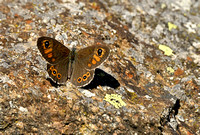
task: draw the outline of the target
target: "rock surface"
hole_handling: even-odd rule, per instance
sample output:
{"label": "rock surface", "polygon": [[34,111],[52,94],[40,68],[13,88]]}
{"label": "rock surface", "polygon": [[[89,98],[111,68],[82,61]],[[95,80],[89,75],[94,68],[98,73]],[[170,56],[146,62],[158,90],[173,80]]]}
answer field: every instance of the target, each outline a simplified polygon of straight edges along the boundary
{"label": "rock surface", "polygon": [[[100,1],[96,0],[86,1],[65,0],[39,1],[1,1],[0,2],[0,134],[26,134],[30,133],[45,134],[159,134],[200,134],[200,17],[200,2],[191,0],[179,0],[175,1],[167,0],[162,1],[150,0],[141,1],[137,0],[123,1]],[[36,43],[37,39],[42,36],[46,36],[54,38],[61,42],[69,48],[76,46],[78,49],[99,43],[109,46],[111,50],[110,56],[100,68],[106,76],[104,79],[98,79],[99,70],[97,68],[95,81],[107,85],[105,86],[78,88],[74,86],[68,81],[65,86],[60,86],[56,87],[50,83],[46,69],[46,61],[42,57],[37,47]]]}

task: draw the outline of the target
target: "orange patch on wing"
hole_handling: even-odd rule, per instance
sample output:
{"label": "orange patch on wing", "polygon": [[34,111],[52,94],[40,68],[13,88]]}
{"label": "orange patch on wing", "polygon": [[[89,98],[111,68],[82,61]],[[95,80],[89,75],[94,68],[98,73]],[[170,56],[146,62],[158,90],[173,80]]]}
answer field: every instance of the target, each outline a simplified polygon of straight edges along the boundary
{"label": "orange patch on wing", "polygon": [[[57,70],[55,69],[52,70],[52,75],[55,76],[56,76],[57,72]],[[55,70],[55,74],[54,72]]]}
{"label": "orange patch on wing", "polygon": [[50,49],[46,49],[45,48],[44,53],[47,54],[51,52],[52,52],[52,48],[48,48]]}
{"label": "orange patch on wing", "polygon": [[45,43],[46,41],[50,42],[47,40],[44,40],[42,43],[44,49],[47,49],[45,45]]}
{"label": "orange patch on wing", "polygon": [[101,47],[102,51],[102,56],[105,54],[106,50],[102,48]]}
{"label": "orange patch on wing", "polygon": [[88,78],[90,75],[90,73],[88,72],[86,74]]}
{"label": "orange patch on wing", "polygon": [[78,83],[81,83],[82,79],[80,76],[77,80]]}
{"label": "orange patch on wing", "polygon": [[50,68],[51,72],[54,68],[54,66],[51,66]]}
{"label": "orange patch on wing", "polygon": [[100,59],[97,55],[93,55],[93,57],[94,57],[96,61],[100,61]]}
{"label": "orange patch on wing", "polygon": [[55,58],[52,58],[52,62],[55,62]]}
{"label": "orange patch on wing", "polygon": [[49,58],[50,58],[54,55],[51,53],[50,53],[46,56]]}
{"label": "orange patch on wing", "polygon": [[59,72],[57,75],[58,80],[59,78],[60,80],[62,76]]}
{"label": "orange patch on wing", "polygon": [[89,67],[93,66],[89,63],[88,66]]}
{"label": "orange patch on wing", "polygon": [[92,64],[94,64],[95,66],[96,62],[93,58],[92,60]]}
{"label": "orange patch on wing", "polygon": [[[84,74],[82,78],[83,78],[83,81],[86,81],[87,79],[87,74]],[[85,78],[84,79],[84,77],[85,77]]]}
{"label": "orange patch on wing", "polygon": [[[103,58],[104,53],[105,55],[106,50],[102,48],[98,48],[96,52],[96,54],[97,56],[101,58],[102,56]],[[98,54],[98,50],[101,49],[102,51],[101,55],[99,56]]]}

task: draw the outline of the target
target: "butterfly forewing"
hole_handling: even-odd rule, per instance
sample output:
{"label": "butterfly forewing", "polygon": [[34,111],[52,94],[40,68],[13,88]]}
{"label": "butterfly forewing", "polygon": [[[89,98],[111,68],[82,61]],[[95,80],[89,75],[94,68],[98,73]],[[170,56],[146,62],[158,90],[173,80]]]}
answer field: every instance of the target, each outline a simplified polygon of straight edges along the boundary
{"label": "butterfly forewing", "polygon": [[94,46],[90,46],[82,49],[77,52],[77,56],[75,60],[76,61],[81,61],[79,62],[82,66],[83,65],[84,68],[89,69],[94,69],[104,62],[107,58],[109,55],[110,51],[109,47],[108,47],[104,45],[92,45]]}
{"label": "butterfly forewing", "polygon": [[54,64],[58,63],[62,60],[68,57],[70,53],[70,50],[62,44],[56,40],[52,38],[48,37],[40,37],[37,42],[38,49],[39,49],[42,55],[49,63]]}

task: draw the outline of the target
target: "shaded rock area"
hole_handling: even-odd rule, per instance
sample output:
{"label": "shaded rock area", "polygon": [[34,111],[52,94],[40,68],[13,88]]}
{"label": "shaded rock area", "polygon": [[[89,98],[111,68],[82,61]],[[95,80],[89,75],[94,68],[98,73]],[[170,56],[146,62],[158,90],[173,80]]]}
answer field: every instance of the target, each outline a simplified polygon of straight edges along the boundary
{"label": "shaded rock area", "polygon": [[[28,134],[32,133],[41,134],[152,134],[200,134],[200,37],[200,5],[199,1],[191,0],[179,0],[175,1],[167,0],[162,1],[150,0],[121,0],[89,0],[91,1],[77,0],[28,1],[22,0],[15,1],[9,0],[0,0],[0,134]],[[37,39],[42,36],[46,36],[54,38],[61,42],[70,49],[74,46],[78,49],[92,45],[99,44],[104,44],[110,47],[111,52],[109,57],[95,72],[95,78],[90,85],[83,88],[78,88],[67,81],[65,86],[59,86],[50,82],[46,69],[46,62],[40,53],[36,45]]]}

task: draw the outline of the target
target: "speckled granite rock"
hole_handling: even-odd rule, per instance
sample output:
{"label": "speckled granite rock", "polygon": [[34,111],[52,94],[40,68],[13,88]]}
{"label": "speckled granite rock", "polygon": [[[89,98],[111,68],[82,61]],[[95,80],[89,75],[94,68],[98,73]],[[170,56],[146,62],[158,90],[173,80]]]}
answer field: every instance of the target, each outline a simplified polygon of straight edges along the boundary
{"label": "speckled granite rock", "polygon": [[[167,0],[163,1],[148,0],[142,1],[137,0],[125,1],[117,1],[113,0],[107,1],[69,1],[65,0],[41,1],[32,1],[28,2],[23,0],[15,1],[0,1],[0,118],[0,134],[26,134],[30,133],[43,134],[200,134],[200,42],[199,38],[200,28],[200,14],[199,9],[200,5],[199,1],[185,0],[171,1]],[[60,86],[56,87],[50,83],[46,69],[46,62],[42,57],[36,45],[36,42],[39,36],[47,36],[55,38],[71,49],[75,45],[78,49],[98,43],[104,44],[110,47],[111,51],[110,57],[100,67],[104,72],[97,70],[95,81],[107,86],[77,88],[67,81],[65,86]],[[105,79],[97,79],[103,75]]]}

